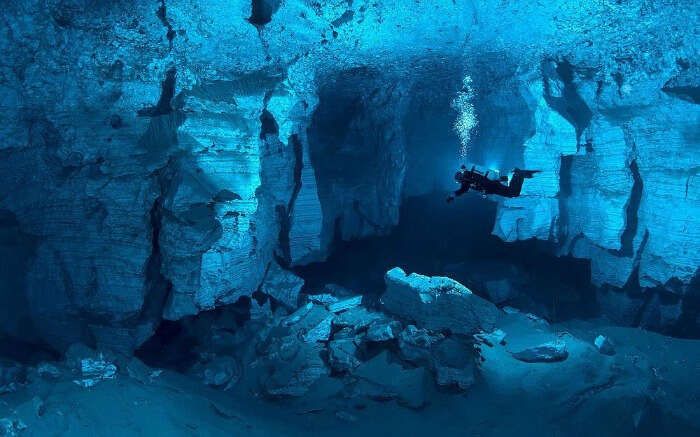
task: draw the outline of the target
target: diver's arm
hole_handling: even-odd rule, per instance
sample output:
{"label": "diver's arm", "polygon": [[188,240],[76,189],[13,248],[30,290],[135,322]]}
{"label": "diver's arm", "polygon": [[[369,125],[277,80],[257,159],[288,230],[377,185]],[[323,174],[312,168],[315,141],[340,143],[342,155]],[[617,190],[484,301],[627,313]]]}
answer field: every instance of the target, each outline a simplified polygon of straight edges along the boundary
{"label": "diver's arm", "polygon": [[465,193],[469,191],[470,187],[470,184],[463,184],[459,189],[454,192],[455,196],[460,196]]}
{"label": "diver's arm", "polygon": [[453,195],[449,195],[446,200],[448,203],[452,202],[455,198],[455,196],[460,196],[468,191],[469,191],[470,185],[471,184],[463,184],[459,189],[454,191]]}

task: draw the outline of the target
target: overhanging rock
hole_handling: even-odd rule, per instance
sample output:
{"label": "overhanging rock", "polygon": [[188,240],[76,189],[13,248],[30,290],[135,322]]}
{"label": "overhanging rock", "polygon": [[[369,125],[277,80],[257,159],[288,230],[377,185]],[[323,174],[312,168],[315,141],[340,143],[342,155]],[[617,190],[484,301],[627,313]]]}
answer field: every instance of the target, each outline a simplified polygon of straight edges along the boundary
{"label": "overhanging rock", "polygon": [[500,313],[496,306],[486,300],[475,295],[466,287],[458,282],[446,277],[430,277],[414,273],[408,275],[400,268],[396,267],[388,271],[385,276],[386,290],[382,297],[382,303],[387,311],[412,322],[421,327],[436,331],[450,331],[457,334],[471,335],[483,331],[490,332],[494,329]]}

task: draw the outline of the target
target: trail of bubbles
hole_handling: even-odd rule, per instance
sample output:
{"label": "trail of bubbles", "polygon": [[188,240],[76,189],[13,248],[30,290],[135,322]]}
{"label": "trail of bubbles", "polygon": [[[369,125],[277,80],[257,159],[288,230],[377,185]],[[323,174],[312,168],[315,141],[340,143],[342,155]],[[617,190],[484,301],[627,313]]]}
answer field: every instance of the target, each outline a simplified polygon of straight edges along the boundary
{"label": "trail of bubbles", "polygon": [[467,75],[463,80],[462,88],[453,100],[451,105],[457,112],[457,118],[454,123],[454,128],[460,139],[461,146],[460,149],[460,157],[465,160],[469,152],[469,146],[472,130],[478,123],[472,101],[475,95],[472,85],[472,81],[471,77]]}

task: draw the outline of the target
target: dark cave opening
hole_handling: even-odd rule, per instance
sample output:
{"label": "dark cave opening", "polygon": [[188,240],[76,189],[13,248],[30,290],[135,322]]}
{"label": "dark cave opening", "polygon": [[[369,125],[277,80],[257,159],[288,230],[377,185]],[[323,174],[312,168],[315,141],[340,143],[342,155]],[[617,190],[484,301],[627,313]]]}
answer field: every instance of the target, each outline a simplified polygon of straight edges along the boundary
{"label": "dark cave opening", "polygon": [[590,124],[593,114],[591,110],[583,99],[579,94],[575,81],[576,71],[573,65],[565,59],[557,62],[543,63],[545,98],[549,106],[560,114],[575,127],[577,135],[577,140],[579,140],[585,128]]}
{"label": "dark cave opening", "polygon": [[271,21],[273,15],[281,5],[281,0],[252,0],[252,4],[251,15],[248,20],[252,24],[259,26],[263,26]]}
{"label": "dark cave opening", "polygon": [[[572,177],[573,156],[562,156],[561,160],[559,176],[559,183],[560,189],[558,197],[559,209],[560,212],[559,219],[557,240],[561,241],[565,241],[568,234],[569,223],[568,208],[566,208],[566,201],[572,192]],[[570,251],[570,248],[565,249]]]}
{"label": "dark cave opening", "polygon": [[298,267],[294,271],[306,280],[305,290],[318,293],[326,284],[335,283],[366,295],[368,302],[376,303],[384,288],[384,274],[393,267],[400,267],[407,271],[432,276],[447,276],[466,285],[477,294],[490,300],[488,289],[491,284],[506,280],[516,290],[498,304],[514,306],[552,320],[592,316],[595,311],[595,294],[590,282],[590,263],[586,260],[554,256],[550,243],[534,240],[505,243],[491,233],[496,211],[496,203],[476,195],[467,195],[448,205],[441,193],[406,198],[401,207],[399,223],[390,234],[349,241],[336,240],[330,256],[326,261]]}
{"label": "dark cave opening", "polygon": [[308,129],[310,155],[323,212],[323,241],[330,243],[338,230],[343,240],[387,234],[396,223],[402,198],[432,193],[440,197],[455,189],[454,174],[461,164],[470,162],[507,172],[516,167],[522,167],[524,142],[534,134],[534,113],[528,102],[527,92],[511,67],[479,65],[473,81],[478,90],[473,102],[478,122],[471,140],[467,157],[462,154],[460,141],[454,126],[458,114],[452,103],[463,82],[465,68],[457,63],[430,61],[414,66],[414,74],[410,80],[400,79],[390,70],[381,72],[366,68],[358,68],[342,71],[320,79],[319,101]]}
{"label": "dark cave opening", "polygon": [[621,245],[620,254],[628,257],[632,257],[634,253],[633,241],[638,229],[638,211],[641,201],[643,193],[643,182],[641,178],[636,160],[634,160],[630,163],[629,167],[633,177],[633,184],[628,202],[625,209],[626,225],[621,236]]}
{"label": "dark cave opening", "polygon": [[[26,294],[17,291],[26,288],[24,276],[16,273],[26,271],[33,258],[37,247],[40,241],[38,237],[25,233],[22,229],[15,215],[9,211],[0,209],[0,260],[0,303],[0,360],[9,359],[24,363],[34,363],[44,360],[58,359],[59,355],[52,347],[42,341],[35,328]],[[7,333],[22,333],[21,337],[13,336]]]}
{"label": "dark cave opening", "polygon": [[194,332],[190,332],[188,328],[190,324],[188,320],[180,320],[176,321],[162,320],[153,335],[140,348],[135,351],[135,355],[146,363],[152,366],[157,367],[169,368],[184,372],[196,362],[199,357],[191,351],[201,342]]}
{"label": "dark cave opening", "polygon": [[303,145],[296,134],[290,136],[289,143],[292,147],[294,155],[294,159],[293,178],[294,184],[290,199],[287,205],[279,205],[275,208],[279,218],[280,226],[278,241],[279,240],[280,252],[278,261],[286,267],[290,265],[292,261],[290,235],[293,209],[300,192],[302,184],[303,158]]}
{"label": "dark cave opening", "polygon": [[270,112],[265,108],[260,116],[261,126],[260,138],[264,140],[267,135],[278,135],[279,131],[279,128],[276,121]]}
{"label": "dark cave opening", "polygon": [[209,333],[215,328],[228,332],[234,332],[239,328],[249,319],[251,298],[243,297],[232,304],[223,306],[175,321],[162,320],[152,336],[134,352],[135,356],[150,366],[155,367],[172,369],[182,372],[186,372],[201,358],[198,354],[197,350],[208,337]]}
{"label": "dark cave opening", "polygon": [[171,105],[171,101],[174,96],[175,90],[176,72],[176,68],[171,68],[166,71],[166,76],[161,83],[161,94],[156,105],[147,108],[141,109],[137,111],[138,116],[143,117],[157,117],[162,115],[166,115],[171,113],[173,109]]}
{"label": "dark cave opening", "polygon": [[[384,273],[394,267],[431,276],[448,276],[468,286],[475,292],[501,305],[515,306],[550,319],[592,315],[595,311],[595,293],[590,281],[590,261],[557,256],[553,243],[535,240],[506,243],[491,234],[495,220],[497,204],[471,192],[450,205],[445,202],[446,195],[454,188],[453,174],[461,162],[459,138],[452,127],[457,114],[450,104],[462,83],[463,71],[456,65],[421,66],[424,77],[419,77],[407,87],[391,82],[391,75],[364,69],[349,70],[325,81],[309,133],[310,151],[324,217],[325,237],[332,246],[328,260],[294,268],[295,272],[306,280],[306,291],[320,292],[327,283],[335,283],[363,294],[375,303],[384,289]],[[514,75],[516,69],[505,66],[477,73],[474,83],[482,88],[473,102],[480,122],[468,158],[479,164],[509,170],[522,164],[523,143],[534,133],[534,114],[523,86]]]}
{"label": "dark cave opening", "polygon": [[365,68],[358,68],[343,71],[333,77],[325,78],[319,92],[319,103],[313,115],[308,135],[310,161],[314,170],[323,217],[322,241],[329,243],[337,232],[345,239],[386,233],[397,220],[405,165],[405,144],[400,124],[406,92],[401,83],[392,80],[383,73]]}

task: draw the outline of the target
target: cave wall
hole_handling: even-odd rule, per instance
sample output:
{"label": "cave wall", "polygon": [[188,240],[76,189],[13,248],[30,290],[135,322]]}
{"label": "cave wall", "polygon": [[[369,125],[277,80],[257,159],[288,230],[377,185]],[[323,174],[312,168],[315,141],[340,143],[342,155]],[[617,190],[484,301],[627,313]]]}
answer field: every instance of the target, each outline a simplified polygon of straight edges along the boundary
{"label": "cave wall", "polygon": [[[0,209],[17,221],[13,233],[32,240],[32,247],[18,267],[14,301],[28,314],[37,336],[62,349],[74,340],[131,350],[148,338],[161,318],[175,319],[233,301],[258,289],[273,259],[291,266],[325,259],[336,236],[348,239],[386,232],[396,223],[404,184],[429,185],[413,177],[408,150],[425,141],[405,126],[413,107],[431,99],[435,85],[444,99],[467,72],[487,84],[494,74],[505,87],[482,92],[484,126],[479,151],[504,142],[518,151],[515,161],[547,170],[527,186],[526,197],[502,204],[495,233],[505,239],[558,239],[570,254],[594,259],[594,280],[619,284],[637,270],[641,284],[688,283],[697,268],[697,106],[694,77],[692,19],[669,32],[667,23],[695,7],[692,1],[676,1],[662,7],[642,0],[622,4],[554,2],[531,11],[519,2],[397,2],[288,0],[281,2],[166,0],[158,2],[63,0],[33,0],[6,4],[0,45],[0,113]],[[482,69],[483,60],[507,58],[503,68]],[[426,105],[424,123],[446,118]],[[28,330],[26,323],[6,327],[11,335],[23,336]],[[556,64],[570,60],[572,73],[562,78]],[[458,77],[436,74],[442,63]],[[635,233],[626,214],[636,210]],[[505,104],[517,97],[518,112]],[[592,151],[581,147],[591,137]],[[585,104],[591,114],[576,112]],[[503,137],[486,137],[501,130]]]}
{"label": "cave wall", "polygon": [[321,244],[328,247],[336,236],[345,240],[353,239],[386,233],[397,223],[406,162],[406,148],[401,122],[404,116],[407,91],[399,80],[383,77],[380,73],[361,68],[344,71],[330,80],[326,79],[319,90],[319,102],[309,127],[310,158],[316,177],[318,194],[323,216],[323,226],[321,232]]}
{"label": "cave wall", "polygon": [[[17,221],[15,235],[26,235],[33,243],[29,261],[18,263],[16,287],[3,289],[31,321],[36,334],[60,350],[76,340],[130,351],[150,336],[161,318],[176,319],[234,301],[259,289],[273,258],[292,265],[325,258],[340,217],[345,238],[367,235],[397,223],[403,168],[401,129],[393,129],[396,147],[383,150],[384,132],[399,124],[403,87],[384,65],[408,61],[427,47],[441,47],[465,32],[435,35],[434,28],[445,28],[438,10],[412,22],[416,44],[396,50],[402,37],[393,30],[406,20],[383,5],[336,3],[223,1],[91,2],[79,0],[12,2],[3,12],[1,83],[3,118],[0,169],[0,208]],[[334,104],[331,82],[368,65],[387,77],[375,79],[375,87],[365,89],[364,76],[346,83],[348,100],[360,97],[370,114],[357,113],[346,127],[355,133],[328,148],[340,147],[348,158],[359,151],[358,166],[365,157],[375,162],[356,179],[330,184],[334,163],[313,168],[313,143],[327,153],[326,145],[309,139],[308,126]],[[19,338],[28,334],[27,324],[8,323],[6,332]],[[420,7],[418,12],[449,6],[449,2]],[[357,192],[348,194],[356,182],[362,185]],[[454,54],[457,48],[450,47],[439,51]],[[372,34],[386,36],[381,38],[358,37]],[[384,88],[394,82],[394,91]]]}
{"label": "cave wall", "polygon": [[[629,280],[637,254],[640,284],[645,287],[662,286],[673,278],[689,284],[697,268],[697,240],[695,231],[687,220],[696,211],[692,181],[697,177],[697,105],[669,96],[659,88],[648,94],[651,84],[639,84],[641,95],[627,97],[632,85],[618,89],[593,78],[581,77],[576,86],[592,100],[585,103],[590,113],[589,119],[579,125],[566,119],[567,113],[551,103],[551,79],[546,77],[534,81],[528,92],[536,101],[537,131],[525,144],[525,168],[546,169],[544,174],[526,184],[521,198],[504,200],[494,232],[505,240],[534,238],[558,240],[563,252],[593,259],[593,282],[621,287]],[[536,213],[530,206],[551,212]],[[539,218],[545,220],[538,224],[532,221]],[[661,244],[661,238],[671,245]],[[580,75],[588,74],[580,68]],[[637,101],[624,102],[625,98]]]}
{"label": "cave wall", "polygon": [[[526,92],[536,100],[536,132],[525,144],[525,168],[543,169],[543,174],[525,184],[522,197],[501,202],[493,233],[506,241],[534,238],[556,242],[559,254],[591,259],[591,280],[600,290],[600,301],[604,312],[616,314],[624,307],[629,314],[615,319],[620,322],[630,324],[640,323],[656,329],[666,329],[679,323],[686,312],[697,314],[692,304],[698,292],[693,279],[697,277],[700,250],[697,230],[698,198],[698,143],[700,109],[692,98],[691,86],[682,96],[668,91],[668,83],[696,68],[684,61],[683,54],[654,45],[630,51],[631,58],[600,65],[575,52],[566,60],[548,61],[535,74],[523,76],[523,82],[532,84]],[[656,61],[651,67],[648,54],[642,50],[651,50]],[[630,66],[635,62],[648,65],[646,70]]]}

